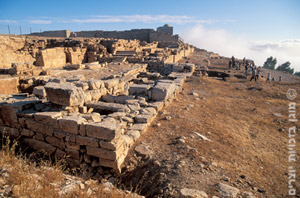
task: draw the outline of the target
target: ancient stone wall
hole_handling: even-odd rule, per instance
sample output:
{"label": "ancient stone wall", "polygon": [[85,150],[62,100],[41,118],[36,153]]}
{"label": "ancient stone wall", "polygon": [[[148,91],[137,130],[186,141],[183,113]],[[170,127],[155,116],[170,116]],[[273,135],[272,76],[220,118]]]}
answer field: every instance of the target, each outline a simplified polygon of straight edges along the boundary
{"label": "ancient stone wall", "polygon": [[42,66],[46,68],[61,68],[66,65],[66,55],[65,51],[63,47],[55,47],[57,48],[52,48],[48,49],[40,50],[37,55],[36,60],[36,66]]}
{"label": "ancient stone wall", "polygon": [[23,63],[30,62],[28,63],[33,63],[35,59],[33,57],[28,51],[22,51],[21,49],[25,47],[26,42],[26,38],[22,36],[8,35],[0,35],[0,68],[10,68],[12,63],[16,62]]}
{"label": "ancient stone wall", "polygon": [[151,32],[150,35],[150,42],[160,41],[161,42],[173,42],[175,43],[179,41],[179,36],[177,35],[172,35],[163,33],[155,32]]}
{"label": "ancient stone wall", "polygon": [[47,31],[41,32],[40,33],[38,32],[32,33],[29,35],[34,36],[50,37],[62,37],[69,38],[70,36],[70,31],[68,30],[59,30],[55,31]]}
{"label": "ancient stone wall", "polygon": [[149,42],[150,40],[150,36],[149,38],[150,32],[154,32],[154,30],[152,29],[131,29],[133,30],[121,31],[88,31],[74,32],[72,35],[76,37],[91,37],[108,38],[123,39],[132,40],[137,39],[137,40]]}
{"label": "ancient stone wall", "polygon": [[162,71],[162,73],[168,73],[163,76],[159,73],[151,73],[146,71],[146,65],[136,65],[131,69],[111,79],[99,80],[77,81],[70,83],[59,83],[59,81],[48,79],[48,83],[44,86],[36,87],[34,93],[39,97],[47,98],[48,101],[34,97],[27,97],[17,100],[8,98],[0,103],[0,131],[2,134],[17,138],[36,150],[44,150],[50,154],[59,158],[65,157],[70,166],[78,166],[83,163],[96,169],[100,166],[107,167],[120,171],[121,167],[130,148],[156,117],[157,113],[163,109],[181,90],[186,77],[191,76],[195,68],[194,64],[166,64],[155,69]]}

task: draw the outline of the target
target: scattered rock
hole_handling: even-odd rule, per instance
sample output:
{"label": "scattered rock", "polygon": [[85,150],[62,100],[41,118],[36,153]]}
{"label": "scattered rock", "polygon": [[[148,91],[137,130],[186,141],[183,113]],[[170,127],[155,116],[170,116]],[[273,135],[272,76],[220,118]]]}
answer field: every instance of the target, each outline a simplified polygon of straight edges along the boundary
{"label": "scattered rock", "polygon": [[166,116],[165,119],[167,120],[171,120],[172,117],[170,116]]}
{"label": "scattered rock", "polygon": [[255,198],[255,197],[252,192],[244,192],[243,195],[244,198]]}
{"label": "scattered rock", "polygon": [[146,156],[151,154],[152,152],[147,146],[143,145],[138,145],[140,146],[135,147],[135,151],[141,155],[142,155]]}
{"label": "scattered rock", "polygon": [[184,188],[180,190],[182,196],[190,198],[206,198],[209,196],[203,191],[198,190],[196,189]]}
{"label": "scattered rock", "polygon": [[194,96],[197,97],[199,96],[199,94],[195,92],[190,92],[189,94]]}
{"label": "scattered rock", "polygon": [[282,114],[280,113],[275,113],[272,115],[282,118]]}
{"label": "scattered rock", "polygon": [[219,183],[218,185],[219,191],[219,195],[223,197],[229,197],[233,198],[237,197],[238,192],[239,194],[239,189],[236,188],[228,185],[227,184]]}
{"label": "scattered rock", "polygon": [[203,135],[196,132],[192,132],[199,137],[201,137],[199,138],[203,140],[212,141],[210,139]]}

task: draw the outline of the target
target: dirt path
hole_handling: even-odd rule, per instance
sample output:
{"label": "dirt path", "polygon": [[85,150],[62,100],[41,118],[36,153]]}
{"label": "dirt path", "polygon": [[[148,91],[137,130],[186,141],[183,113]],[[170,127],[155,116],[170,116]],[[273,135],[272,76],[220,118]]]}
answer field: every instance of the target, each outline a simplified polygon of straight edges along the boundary
{"label": "dirt path", "polygon": [[[207,78],[191,77],[184,86],[184,91],[157,118],[147,132],[143,133],[136,145],[147,145],[152,152],[153,164],[159,164],[156,168],[143,166],[143,172],[149,171],[148,175],[161,175],[155,179],[165,180],[160,182],[161,191],[160,195],[179,197],[179,190],[186,187],[205,191],[210,196],[214,195],[219,196],[216,184],[221,182],[240,189],[240,196],[245,192],[251,192],[257,197],[286,197],[288,181],[288,128],[293,124],[287,121],[289,101],[286,96],[286,91],[293,87],[300,93],[300,84],[267,84],[263,82],[256,83],[231,77],[224,81],[213,78]],[[133,161],[140,159],[132,153],[129,158],[128,166],[133,166]],[[204,136],[212,141],[202,140],[195,132]],[[299,108],[300,102],[299,97],[295,100]],[[300,147],[296,147],[299,160]],[[192,91],[200,96],[189,95]],[[300,172],[299,164],[295,171]],[[300,139],[298,135],[296,141],[300,143]],[[129,169],[127,175],[132,174]],[[171,115],[171,119],[165,118]],[[156,193],[150,193],[152,197]],[[299,128],[299,121],[296,126]]]}

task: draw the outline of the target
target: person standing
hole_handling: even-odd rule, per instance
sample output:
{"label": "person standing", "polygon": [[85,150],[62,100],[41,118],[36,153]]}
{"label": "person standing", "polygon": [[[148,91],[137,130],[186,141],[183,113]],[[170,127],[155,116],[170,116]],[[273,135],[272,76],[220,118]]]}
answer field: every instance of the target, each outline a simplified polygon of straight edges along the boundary
{"label": "person standing", "polygon": [[232,64],[232,68],[235,67],[236,62],[235,61],[235,57],[233,55],[231,59]]}
{"label": "person standing", "polygon": [[252,81],[254,79],[256,83],[256,69],[254,65],[252,68],[252,75],[250,81]]}
{"label": "person standing", "polygon": [[245,65],[245,77],[247,80],[248,72],[248,68],[249,66],[247,62]]}
{"label": "person standing", "polygon": [[271,78],[271,74],[269,72],[267,75],[267,78],[266,82],[270,82]]}

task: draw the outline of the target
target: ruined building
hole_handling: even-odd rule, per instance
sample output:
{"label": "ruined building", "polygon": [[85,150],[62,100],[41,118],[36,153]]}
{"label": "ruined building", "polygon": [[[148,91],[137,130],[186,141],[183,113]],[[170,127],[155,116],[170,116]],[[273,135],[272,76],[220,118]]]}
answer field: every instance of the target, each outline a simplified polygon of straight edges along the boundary
{"label": "ruined building", "polygon": [[[177,40],[176,44],[171,48],[166,46],[165,41],[145,42],[146,39],[136,40],[140,35],[129,35],[135,40],[114,38],[99,38],[89,37],[87,33],[85,38],[71,37],[67,39],[58,37],[68,37],[68,31],[59,31],[57,32],[43,32],[43,36],[56,36],[56,38],[29,36],[0,35],[0,133],[15,138],[27,145],[35,150],[44,150],[54,157],[59,158],[65,157],[70,166],[78,167],[82,164],[88,165],[96,172],[98,167],[107,167],[119,171],[130,149],[155,118],[159,111],[162,111],[181,90],[186,78],[194,72],[195,66],[189,63],[179,64],[178,61],[193,52],[194,47]],[[158,38],[160,34],[170,38],[174,37],[170,26],[165,26],[155,31],[145,31],[146,36]],[[132,30],[132,32],[144,32],[144,30]],[[124,31],[123,36],[129,34]],[[69,34],[74,36],[75,32]]]}

